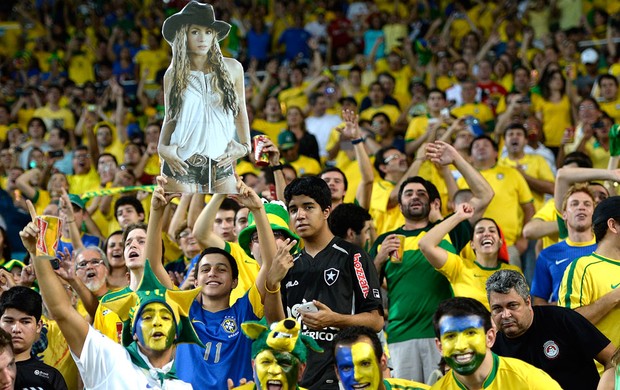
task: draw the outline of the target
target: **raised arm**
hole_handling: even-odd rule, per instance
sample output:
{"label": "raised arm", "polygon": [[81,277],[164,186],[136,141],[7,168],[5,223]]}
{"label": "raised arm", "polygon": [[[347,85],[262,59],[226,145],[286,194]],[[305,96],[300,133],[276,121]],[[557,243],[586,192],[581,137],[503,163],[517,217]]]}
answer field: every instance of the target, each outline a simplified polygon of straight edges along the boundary
{"label": "raised arm", "polygon": [[441,141],[437,141],[427,146],[427,157],[433,162],[441,165],[454,164],[462,175],[472,192],[473,196],[470,203],[473,208],[473,213],[469,219],[472,224],[482,217],[494,195],[494,191],[489,184],[480,173],[459,154],[452,146],[445,142]]}
{"label": "raised arm", "polygon": [[226,244],[223,239],[213,232],[213,225],[215,221],[216,215],[223,201],[227,196],[224,194],[214,194],[208,204],[203,208],[196,221],[193,230],[193,234],[197,241],[198,241],[202,248],[214,247],[224,249]]}
{"label": "raised arm", "polygon": [[[194,195],[187,193],[181,195],[179,203],[174,212],[167,231],[169,237],[176,241],[175,234],[179,229],[185,221],[187,223],[188,210],[193,196]],[[200,193],[195,196],[202,196]]]}
{"label": "raised arm", "polygon": [[67,223],[69,228],[69,233],[72,245],[74,251],[84,247],[81,239],[81,235],[74,216],[73,207],[70,201],[67,193],[65,189],[62,190],[62,195],[60,199],[60,208],[66,217],[65,223]]}
{"label": "raised arm", "polygon": [[554,199],[556,210],[561,210],[563,198],[562,194],[565,194],[570,186],[575,183],[587,182],[595,180],[605,180],[615,182],[620,182],[620,169],[609,170],[605,169],[578,168],[564,167],[557,170],[554,193],[558,195]]}
{"label": "raised arm", "polygon": [[456,212],[428,231],[420,240],[418,244],[421,251],[432,266],[437,269],[442,268],[448,260],[448,252],[439,246],[444,237],[450,233],[460,223],[465,220],[471,219],[474,213],[473,207],[470,204],[464,203],[458,206]]}
{"label": "raised arm", "polygon": [[[34,268],[38,279],[40,292],[49,311],[55,319],[71,350],[78,357],[80,357],[89,329],[88,322],[74,309],[64,288],[54,271],[48,257],[34,257],[33,262]],[[35,247],[37,239],[40,232],[35,222],[31,222],[19,233],[23,241],[28,242],[30,247]],[[35,209],[29,201],[28,203],[29,210],[34,221],[36,217]]]}
{"label": "raised arm", "polygon": [[153,272],[160,282],[168,289],[173,289],[175,285],[166,271],[164,267],[162,259],[163,255],[162,250],[161,238],[163,223],[163,215],[166,206],[173,197],[178,196],[178,194],[166,195],[163,188],[167,182],[165,177],[157,176],[157,186],[153,192],[151,200],[151,204],[145,249],[145,256],[150,265]]}
{"label": "raised arm", "polygon": [[273,232],[264,207],[262,202],[258,195],[249,187],[239,179],[237,183],[237,188],[239,192],[237,196],[239,203],[247,207],[253,215],[256,226],[260,248],[262,263],[256,278],[255,284],[264,302],[265,297],[265,285],[268,273],[276,253],[276,244]]}

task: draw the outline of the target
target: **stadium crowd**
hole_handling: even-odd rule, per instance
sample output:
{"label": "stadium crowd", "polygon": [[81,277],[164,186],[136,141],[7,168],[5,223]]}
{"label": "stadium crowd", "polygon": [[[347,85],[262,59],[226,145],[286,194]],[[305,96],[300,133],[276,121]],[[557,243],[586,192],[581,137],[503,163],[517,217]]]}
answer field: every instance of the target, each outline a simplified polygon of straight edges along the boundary
{"label": "stadium crowd", "polygon": [[[620,2],[609,0],[536,0],[466,1],[401,0],[213,1],[208,5],[194,5],[212,18],[191,20],[211,36],[212,46],[244,66],[245,105],[252,136],[264,136],[262,154],[252,153],[236,162],[237,194],[165,194],[166,178],[161,176],[160,137],[171,97],[164,94],[164,78],[172,58],[171,45],[161,36],[164,19],[185,11],[188,0],[11,0],[0,3],[0,385],[17,389],[147,388],[244,389],[479,389],[612,389],[620,387],[620,167],[620,53]],[[45,240],[40,216],[56,216],[62,221],[56,259],[40,256],[40,242]],[[230,24],[230,32],[219,35],[222,21]]]}

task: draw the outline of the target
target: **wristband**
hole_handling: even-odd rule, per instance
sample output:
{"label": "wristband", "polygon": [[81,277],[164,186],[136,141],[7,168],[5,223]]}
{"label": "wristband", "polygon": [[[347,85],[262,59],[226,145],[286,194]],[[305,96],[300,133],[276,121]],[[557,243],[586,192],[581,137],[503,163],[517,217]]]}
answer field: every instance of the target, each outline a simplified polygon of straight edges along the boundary
{"label": "wristband", "polygon": [[355,139],[351,141],[353,145],[358,145],[356,144],[362,143],[366,140],[365,139],[364,137],[359,137],[361,138]]}
{"label": "wristband", "polygon": [[283,169],[284,165],[280,164],[278,165],[272,166],[271,168],[272,172],[278,171]]}
{"label": "wristband", "polygon": [[267,281],[265,281],[265,291],[270,294],[275,294],[279,292],[280,292],[280,285],[278,285],[277,289],[272,291],[273,290],[269,290],[267,286]]}

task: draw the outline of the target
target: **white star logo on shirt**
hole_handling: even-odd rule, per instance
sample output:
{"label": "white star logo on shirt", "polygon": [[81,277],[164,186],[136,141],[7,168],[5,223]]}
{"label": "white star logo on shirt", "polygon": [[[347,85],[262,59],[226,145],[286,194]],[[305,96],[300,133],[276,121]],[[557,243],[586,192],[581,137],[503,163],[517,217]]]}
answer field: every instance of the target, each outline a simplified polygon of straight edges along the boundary
{"label": "white star logo on shirt", "polygon": [[324,271],[324,279],[327,285],[330,286],[334,284],[338,278],[339,274],[339,270],[334,268],[330,268]]}

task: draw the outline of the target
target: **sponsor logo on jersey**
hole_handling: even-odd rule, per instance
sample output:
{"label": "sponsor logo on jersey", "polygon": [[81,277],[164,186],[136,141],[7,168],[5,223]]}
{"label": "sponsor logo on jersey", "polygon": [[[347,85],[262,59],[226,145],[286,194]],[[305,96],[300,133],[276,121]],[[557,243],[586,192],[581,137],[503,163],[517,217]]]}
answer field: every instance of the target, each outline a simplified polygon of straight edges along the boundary
{"label": "sponsor logo on jersey", "polygon": [[285,287],[288,288],[289,288],[299,285],[299,283],[296,279],[295,281],[290,281],[286,283]]}
{"label": "sponsor logo on jersey", "polygon": [[363,294],[364,298],[367,298],[369,291],[369,285],[362,265],[360,260],[361,256],[360,252],[354,255],[354,267],[356,276],[360,287]]}
{"label": "sponsor logo on jersey", "polygon": [[334,268],[330,268],[324,271],[324,279],[327,285],[331,286],[335,283],[339,276],[339,270]]}
{"label": "sponsor logo on jersey", "polygon": [[379,289],[374,289],[372,290],[373,292],[373,296],[378,299],[380,299],[380,293]]}
{"label": "sponsor logo on jersey", "polygon": [[545,356],[549,359],[556,359],[559,354],[559,348],[555,341],[551,340],[548,341],[543,344],[543,349]]}
{"label": "sponsor logo on jersey", "polygon": [[36,369],[35,371],[34,369],[34,375],[37,376],[44,378],[49,379],[49,373]]}
{"label": "sponsor logo on jersey", "polygon": [[557,260],[554,262],[556,263],[554,264],[559,265],[571,259],[567,258],[563,258],[565,259]]}

